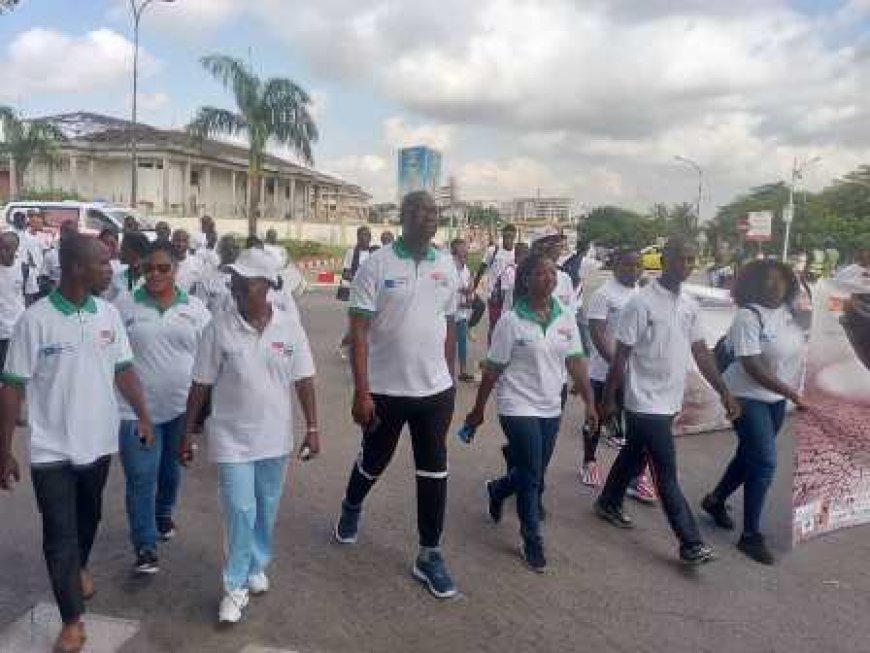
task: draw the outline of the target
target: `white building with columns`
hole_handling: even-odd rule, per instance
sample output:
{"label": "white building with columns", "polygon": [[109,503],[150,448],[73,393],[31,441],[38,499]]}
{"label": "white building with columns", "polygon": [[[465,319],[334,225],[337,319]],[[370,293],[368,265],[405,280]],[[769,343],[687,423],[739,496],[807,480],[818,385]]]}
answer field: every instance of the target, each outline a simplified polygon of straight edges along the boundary
{"label": "white building with columns", "polygon": [[[195,142],[183,131],[160,129],[141,124],[137,126],[138,176],[137,209],[148,214],[171,217],[195,217],[207,214],[222,219],[244,218],[247,211],[248,149],[242,146],[214,140]],[[25,172],[22,188],[73,192],[88,200],[102,200],[128,206],[130,202],[131,172],[130,137],[131,123],[107,116],[80,112],[49,117],[68,137],[60,146],[58,156],[52,161],[34,160]],[[265,220],[291,220],[311,222],[363,222],[367,219],[371,197],[358,186],[302,166],[273,155],[266,155],[261,183],[260,217]],[[9,170],[11,178],[17,171]]]}

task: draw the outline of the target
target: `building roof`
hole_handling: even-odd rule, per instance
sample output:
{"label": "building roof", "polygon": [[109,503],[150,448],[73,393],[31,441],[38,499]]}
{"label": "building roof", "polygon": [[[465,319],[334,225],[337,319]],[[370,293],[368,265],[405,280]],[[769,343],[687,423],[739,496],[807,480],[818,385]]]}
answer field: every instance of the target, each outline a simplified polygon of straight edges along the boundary
{"label": "building roof", "polygon": [[[140,151],[156,150],[196,156],[246,168],[248,160],[248,148],[234,144],[212,139],[195,140],[186,131],[157,128],[137,122],[136,128],[137,144]],[[71,145],[92,148],[125,150],[129,148],[132,126],[130,121],[104,115],[86,112],[75,112],[40,118],[54,124],[67,136]],[[316,182],[338,186],[346,193],[371,198],[359,186],[267,153],[264,157],[264,168],[268,171],[308,178]]]}

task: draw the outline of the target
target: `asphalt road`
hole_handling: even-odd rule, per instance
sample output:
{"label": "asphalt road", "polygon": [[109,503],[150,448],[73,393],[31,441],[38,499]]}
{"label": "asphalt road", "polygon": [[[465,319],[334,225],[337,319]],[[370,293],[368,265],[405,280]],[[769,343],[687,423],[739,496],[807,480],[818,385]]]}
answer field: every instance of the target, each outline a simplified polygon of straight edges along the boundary
{"label": "asphalt road", "polygon": [[[180,537],[160,548],[161,572],[152,578],[133,578],[123,503],[123,480],[120,464],[114,463],[105,499],[105,515],[91,564],[99,589],[91,607],[92,613],[138,621],[136,633],[121,650],[127,652],[188,651],[238,652],[251,645],[306,652],[395,651],[585,651],[647,653],[870,652],[870,574],[866,563],[870,550],[867,528],[847,530],[788,551],[791,450],[788,432],[781,439],[781,466],[768,515],[781,562],[771,569],[749,562],[733,548],[735,536],[716,531],[701,517],[704,533],[720,554],[720,560],[697,571],[685,571],[676,561],[676,546],[659,509],[627,504],[637,523],[635,531],[617,531],[592,515],[592,496],[581,489],[576,474],[580,412],[575,404],[569,407],[548,479],[546,538],[550,570],[539,576],[523,568],[517,555],[518,525],[511,511],[498,527],[486,519],[482,482],[500,472],[502,436],[495,421],[488,421],[470,448],[451,438],[451,474],[444,552],[463,596],[445,603],[432,599],[408,574],[416,546],[413,475],[409,443],[404,439],[391,466],[367,502],[359,543],[350,548],[331,543],[330,530],[358,444],[358,433],[349,420],[350,380],[347,368],[334,352],[344,326],[343,310],[326,291],[315,291],[300,302],[319,366],[318,387],[324,450],[319,460],[294,465],[278,520],[272,592],[253,601],[242,624],[227,629],[216,626],[222,551],[214,469],[202,460],[186,475],[178,514]],[[29,478],[10,496],[0,496],[0,635],[35,604],[50,599]],[[733,434],[724,432],[680,438],[678,447],[683,487],[694,505],[718,476],[732,450]],[[456,426],[473,398],[473,387],[460,388]],[[602,446],[607,464],[614,453]],[[484,353],[476,342],[475,358]]]}

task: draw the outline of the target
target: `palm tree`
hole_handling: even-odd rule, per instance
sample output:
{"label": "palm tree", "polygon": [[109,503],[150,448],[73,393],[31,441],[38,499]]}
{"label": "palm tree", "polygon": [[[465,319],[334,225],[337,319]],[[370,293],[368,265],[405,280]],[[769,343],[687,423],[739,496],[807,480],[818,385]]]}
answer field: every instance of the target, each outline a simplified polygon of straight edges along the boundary
{"label": "palm tree", "polygon": [[248,216],[249,234],[256,235],[257,209],[260,199],[260,186],[265,148],[270,141],[291,147],[305,164],[313,165],[311,144],[318,140],[318,131],[310,112],[311,99],[307,92],[293,81],[284,78],[260,79],[247,64],[236,58],[216,54],[203,57],[201,63],[205,69],[233,93],[238,112],[208,106],[200,107],[194,119],[187,127],[189,133],[198,140],[215,135],[237,136],[246,135],[249,142],[249,163],[247,179]]}
{"label": "palm tree", "polygon": [[14,179],[10,179],[13,197],[17,198],[21,193],[25,173],[34,158],[53,160],[56,154],[58,143],[67,139],[62,131],[54,124],[45,120],[22,120],[10,106],[0,106],[0,126],[2,133],[0,140],[0,157],[9,158],[11,171],[14,167]]}

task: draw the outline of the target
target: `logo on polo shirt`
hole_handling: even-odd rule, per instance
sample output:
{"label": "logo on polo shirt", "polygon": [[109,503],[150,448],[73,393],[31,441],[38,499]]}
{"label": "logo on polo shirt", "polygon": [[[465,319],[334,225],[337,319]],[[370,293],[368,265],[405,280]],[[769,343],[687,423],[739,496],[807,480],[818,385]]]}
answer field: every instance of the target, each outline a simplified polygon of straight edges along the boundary
{"label": "logo on polo shirt", "polygon": [[564,327],[557,329],[557,333],[565,339],[570,340],[572,333],[571,328],[567,327]]}
{"label": "logo on polo shirt", "polygon": [[113,344],[116,340],[116,335],[114,330],[105,329],[98,332],[98,338],[101,345],[109,345]]}
{"label": "logo on polo shirt", "polygon": [[284,356],[289,357],[293,354],[294,348],[291,344],[287,344],[282,342],[271,342],[271,349],[276,353]]}
{"label": "logo on polo shirt", "polygon": [[47,357],[61,354],[62,353],[68,353],[75,352],[75,346],[71,343],[53,343],[40,348],[39,355],[43,357]]}
{"label": "logo on polo shirt", "polygon": [[407,278],[401,277],[393,279],[384,279],[384,287],[387,289],[396,289],[407,285]]}

